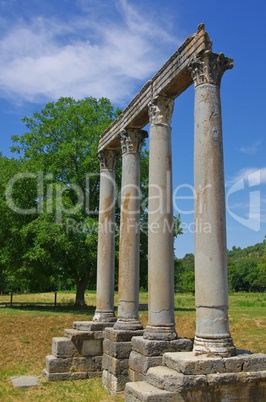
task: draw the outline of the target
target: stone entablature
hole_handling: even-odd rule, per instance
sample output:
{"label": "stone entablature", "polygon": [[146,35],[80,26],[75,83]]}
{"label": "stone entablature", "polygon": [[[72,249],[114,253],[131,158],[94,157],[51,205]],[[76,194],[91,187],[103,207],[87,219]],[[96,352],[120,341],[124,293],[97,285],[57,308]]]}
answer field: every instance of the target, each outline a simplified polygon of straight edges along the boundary
{"label": "stone entablature", "polygon": [[187,88],[194,83],[188,68],[190,62],[199,54],[204,51],[212,50],[212,44],[209,37],[204,28],[204,24],[199,25],[197,33],[190,35],[179,48],[168,60],[162,67],[143,87],[122,113],[108,128],[102,135],[99,142],[99,151],[105,148],[119,148],[120,134],[123,129],[128,128],[143,128],[149,121],[148,107],[150,102],[159,95],[174,99],[187,89]]}

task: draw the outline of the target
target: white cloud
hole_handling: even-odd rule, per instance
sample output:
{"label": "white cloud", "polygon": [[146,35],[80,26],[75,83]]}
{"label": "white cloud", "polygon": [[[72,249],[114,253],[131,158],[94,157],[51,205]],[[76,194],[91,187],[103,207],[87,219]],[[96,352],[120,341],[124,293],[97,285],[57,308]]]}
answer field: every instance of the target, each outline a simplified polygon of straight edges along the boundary
{"label": "white cloud", "polygon": [[261,144],[261,141],[256,141],[255,143],[249,146],[243,146],[240,148],[239,149],[240,152],[250,155],[255,155],[259,149]]}
{"label": "white cloud", "polygon": [[[77,99],[87,96],[99,97],[104,96],[119,104],[129,100],[134,95],[137,88],[159,68],[169,55],[169,49],[174,50],[180,43],[167,32],[161,28],[160,16],[157,15],[157,21],[125,0],[115,2],[117,9],[112,2],[87,2],[87,11],[80,15],[70,16],[68,22],[52,18],[47,18],[43,16],[33,16],[26,19],[18,18],[5,29],[0,40],[0,96],[19,101],[28,101],[35,102],[56,99],[62,96],[72,96]],[[106,12],[101,18],[95,18],[101,12]],[[113,18],[107,18],[111,11]]]}
{"label": "white cloud", "polygon": [[266,167],[261,167],[263,168],[244,168],[237,172],[233,177],[226,181],[226,187],[232,186],[238,183],[243,182],[247,182],[247,185],[251,187],[254,186],[264,184],[266,183]]}

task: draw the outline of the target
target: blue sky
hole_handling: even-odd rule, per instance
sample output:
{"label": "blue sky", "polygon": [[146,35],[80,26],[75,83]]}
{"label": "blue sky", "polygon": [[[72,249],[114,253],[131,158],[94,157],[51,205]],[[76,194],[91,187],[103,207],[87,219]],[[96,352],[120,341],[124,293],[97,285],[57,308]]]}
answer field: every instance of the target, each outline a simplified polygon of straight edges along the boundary
{"label": "blue sky", "polygon": [[[34,111],[41,110],[45,103],[63,96],[71,96],[78,100],[88,96],[109,98],[113,104],[123,109],[142,86],[162,65],[187,37],[197,31],[197,25],[203,22],[213,42],[213,51],[234,58],[234,69],[226,72],[223,77],[221,90],[222,102],[227,211],[227,230],[228,248],[235,246],[245,247],[262,241],[266,233],[266,104],[265,100],[266,88],[265,67],[266,63],[265,28],[266,4],[264,0],[252,2],[246,0],[202,1],[190,0],[104,0],[0,0],[0,151],[10,157],[11,134],[24,134],[25,128],[21,121],[23,116],[31,116]],[[176,212],[180,212],[185,233],[175,243],[176,255],[180,257],[193,250],[193,110],[194,90],[192,86],[176,100],[172,124],[174,181]]]}

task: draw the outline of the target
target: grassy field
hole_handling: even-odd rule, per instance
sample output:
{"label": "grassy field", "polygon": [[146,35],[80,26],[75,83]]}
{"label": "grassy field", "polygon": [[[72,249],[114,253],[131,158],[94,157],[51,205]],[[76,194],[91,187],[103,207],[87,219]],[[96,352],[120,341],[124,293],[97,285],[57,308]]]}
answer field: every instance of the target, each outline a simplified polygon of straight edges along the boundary
{"label": "grassy field", "polygon": [[[1,322],[0,331],[0,402],[19,401],[89,401],[93,402],[122,401],[124,395],[110,395],[102,389],[101,379],[96,379],[81,381],[48,382],[41,376],[41,372],[45,365],[45,356],[51,353],[51,342],[53,336],[62,336],[64,328],[71,328],[73,320],[88,320],[92,318],[94,311],[92,307],[77,310],[73,309],[74,293],[67,292],[57,294],[57,300],[60,305],[56,308],[52,306],[54,299],[54,294],[14,295],[13,300],[14,304],[12,308],[1,305],[0,310],[0,318]],[[238,349],[246,349],[256,352],[266,353],[266,294],[238,293],[229,296],[230,309],[229,311],[231,332],[235,345]],[[175,316],[177,333],[182,337],[194,337],[195,316],[194,296],[182,294],[175,297]],[[38,375],[40,386],[28,389],[14,389],[9,377],[17,375]],[[95,306],[95,293],[86,294],[86,301],[89,306]],[[147,321],[147,311],[140,311],[140,319],[145,327]],[[147,293],[140,293],[140,303],[147,303]],[[26,303],[51,303],[51,306],[40,306],[34,307]],[[8,303],[11,296],[0,296],[0,303]],[[20,307],[15,303],[23,303]],[[117,303],[117,294],[115,299]]]}

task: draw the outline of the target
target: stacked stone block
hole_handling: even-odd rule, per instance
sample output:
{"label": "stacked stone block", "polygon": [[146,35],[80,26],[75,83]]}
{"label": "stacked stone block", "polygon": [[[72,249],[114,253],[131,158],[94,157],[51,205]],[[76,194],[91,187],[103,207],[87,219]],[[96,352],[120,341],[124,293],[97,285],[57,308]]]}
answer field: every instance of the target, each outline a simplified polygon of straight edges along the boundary
{"label": "stacked stone block", "polygon": [[43,372],[43,374],[48,380],[52,381],[72,379],[81,379],[97,377],[101,377],[102,373],[102,360],[103,348],[104,330],[107,324],[106,323],[84,322],[73,322],[73,329],[65,329],[63,337],[54,337],[52,341],[52,354],[47,356],[46,357],[46,368]]}
{"label": "stacked stone block", "polygon": [[246,402],[262,402],[266,401],[266,355],[262,354],[250,354],[244,351],[238,351],[236,356],[232,357],[224,358],[220,356],[208,355],[195,356],[192,352],[170,353],[165,353],[163,357],[163,365],[150,368],[147,373],[145,381],[127,384],[125,390],[125,400],[128,402],[146,401],[161,402],[180,401],[185,402],[206,401],[229,402],[237,401]]}
{"label": "stacked stone block", "polygon": [[106,328],[105,333],[105,338],[103,342],[102,379],[103,387],[112,393],[124,392],[125,384],[129,381],[128,372],[128,363],[130,354],[132,349],[131,338],[140,336],[143,334],[143,330],[130,331],[122,330],[116,330],[112,328]]}
{"label": "stacked stone block", "polygon": [[129,368],[128,372],[130,381],[134,382],[139,381],[145,381],[147,371],[152,367],[158,366],[162,365],[163,355],[166,352],[172,352],[191,351],[193,346],[191,339],[179,338],[171,341],[149,340],[142,337],[133,337],[131,341],[132,345],[132,351],[129,358]]}

